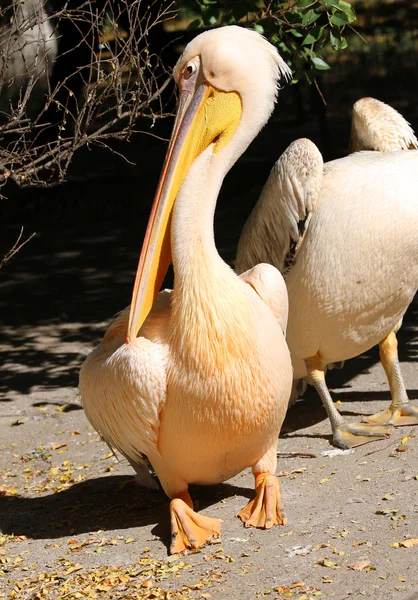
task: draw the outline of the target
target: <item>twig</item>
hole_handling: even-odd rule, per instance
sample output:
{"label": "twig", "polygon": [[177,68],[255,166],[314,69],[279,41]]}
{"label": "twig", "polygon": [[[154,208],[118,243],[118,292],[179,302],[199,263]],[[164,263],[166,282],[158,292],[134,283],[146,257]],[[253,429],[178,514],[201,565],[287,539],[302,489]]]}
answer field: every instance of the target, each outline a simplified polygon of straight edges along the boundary
{"label": "twig", "polygon": [[23,233],[24,227],[22,226],[19,234],[17,239],[11,249],[5,254],[0,263],[0,269],[26,244],[37,234],[34,231],[27,239],[20,243]]}
{"label": "twig", "polygon": [[[402,438],[398,438],[398,439],[395,443],[392,439],[391,443],[382,448],[377,449],[365,454],[365,456],[368,456],[385,450],[393,446],[397,446],[399,445],[399,441],[406,436],[402,436]],[[414,428],[407,437],[414,437],[416,428]]]}
{"label": "twig", "polygon": [[276,454],[278,456],[293,456],[300,457],[317,458],[317,455],[313,453],[297,452],[291,452],[277,451]]}

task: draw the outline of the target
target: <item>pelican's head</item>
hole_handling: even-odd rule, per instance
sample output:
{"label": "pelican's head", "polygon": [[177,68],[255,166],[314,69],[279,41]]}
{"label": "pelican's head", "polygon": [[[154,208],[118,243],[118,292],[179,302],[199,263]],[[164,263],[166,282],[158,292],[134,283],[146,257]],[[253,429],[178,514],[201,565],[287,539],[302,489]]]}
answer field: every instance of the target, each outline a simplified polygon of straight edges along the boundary
{"label": "pelican's head", "polygon": [[256,32],[236,26],[231,26],[203,32],[187,45],[174,70],[174,77],[180,91],[177,114],[141,253],[134,289],[128,328],[127,341],[133,341],[150,310],[161,285],[171,259],[169,232],[169,223],[176,196],[191,165],[197,157],[211,146],[212,154],[221,156],[227,170],[244,150],[267,121],[274,107],[280,79],[286,80],[292,74],[274,47],[264,38]]}
{"label": "pelican's head", "polygon": [[353,107],[352,124],[349,149],[350,153],[362,150],[371,150],[383,152],[402,150],[414,149],[418,148],[418,141],[410,125],[399,112],[392,107],[383,102],[371,97],[365,97],[358,100]]}

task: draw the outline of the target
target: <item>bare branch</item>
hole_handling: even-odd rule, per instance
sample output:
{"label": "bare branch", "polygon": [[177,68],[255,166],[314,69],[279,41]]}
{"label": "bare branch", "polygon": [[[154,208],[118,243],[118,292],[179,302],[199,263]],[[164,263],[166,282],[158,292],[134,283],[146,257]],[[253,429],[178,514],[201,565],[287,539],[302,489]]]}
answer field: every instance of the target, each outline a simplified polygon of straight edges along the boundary
{"label": "bare branch", "polygon": [[37,234],[34,232],[27,238],[22,242],[21,241],[23,235],[24,227],[22,226],[19,234],[17,239],[10,250],[8,250],[1,260],[0,263],[0,269],[25,245]]}
{"label": "bare branch", "polygon": [[8,0],[8,6],[0,10],[0,188],[10,179],[22,186],[49,186],[63,181],[75,152],[87,144],[109,144],[112,139],[127,139],[139,130],[136,124],[140,118],[155,121],[172,115],[164,106],[164,96],[172,77],[161,61],[163,23],[176,15],[174,0],[151,0],[147,2],[127,0],[91,0],[67,2],[52,14],[47,14],[44,0]]}

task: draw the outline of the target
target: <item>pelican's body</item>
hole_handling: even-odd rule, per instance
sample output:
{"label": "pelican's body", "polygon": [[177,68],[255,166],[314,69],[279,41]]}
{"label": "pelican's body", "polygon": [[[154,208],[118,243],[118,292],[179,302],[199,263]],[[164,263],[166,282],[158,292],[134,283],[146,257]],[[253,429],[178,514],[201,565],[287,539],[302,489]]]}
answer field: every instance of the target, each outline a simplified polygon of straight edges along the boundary
{"label": "pelican's body", "polygon": [[[344,158],[323,164],[322,157],[313,142],[302,139],[291,144],[273,168],[262,194],[241,235],[235,268],[239,273],[260,261],[269,262],[284,272],[289,296],[289,316],[287,337],[296,381],[308,377],[319,393],[330,418],[335,442],[340,447],[350,447],[390,433],[390,424],[417,423],[418,411],[409,405],[399,366],[395,333],[418,287],[418,151],[387,151],[389,146],[404,149],[418,146],[411,128],[396,111],[374,99],[364,99],[355,105],[351,147],[358,150],[361,144],[381,150],[356,152]],[[333,404],[325,382],[325,367],[359,355],[380,343],[380,356],[388,378],[392,394],[391,409],[367,419],[368,424],[347,425]],[[382,144],[378,147],[379,127]],[[379,122],[381,104],[384,108]]]}
{"label": "pelican's body", "polygon": [[363,151],[325,164],[320,200],[311,218],[307,235],[300,248],[295,263],[286,276],[290,307],[287,337],[293,360],[295,378],[301,378],[307,375],[305,360],[319,352],[325,365],[357,356],[379,342],[394,329],[412,300],[418,285],[418,158],[418,152],[394,152],[389,155]]}
{"label": "pelican's body", "polygon": [[[180,89],[179,110],[141,255],[131,307],[116,318],[98,348],[85,360],[80,375],[81,398],[88,418],[106,441],[126,455],[144,483],[150,483],[146,462],[150,462],[171,502],[172,552],[201,544],[210,534],[219,532],[220,521],[196,514],[187,489],[190,483],[208,484],[222,482],[251,465],[256,479],[257,499],[239,513],[246,525],[267,527],[283,522],[278,482],[275,476],[277,436],[286,410],[292,382],[291,360],[284,336],[288,309],[285,285],[280,273],[271,265],[258,265],[239,278],[217,253],[213,233],[213,213],[223,177],[269,117],[275,101],[278,76],[289,72],[273,47],[256,33],[234,27],[203,33],[188,45],[176,68],[175,77]],[[174,290],[156,295],[170,259],[170,245],[175,277]],[[247,69],[250,64],[258,84],[252,90]]]}
{"label": "pelican's body", "polygon": [[[128,321],[127,308],[118,316],[106,332],[103,342],[91,353],[82,367],[80,386],[86,415],[101,435],[128,458],[139,473],[141,482],[147,484],[146,470],[141,464],[145,455],[154,468],[166,493],[171,496],[180,484],[214,484],[228,479],[245,468],[254,464],[275,444],[287,407],[286,402],[290,395],[291,375],[290,358],[279,321],[252,287],[234,275],[228,266],[224,265],[227,292],[220,303],[219,269],[215,278],[205,277],[200,290],[205,299],[204,309],[195,301],[188,304],[183,314],[175,314],[172,306],[176,301],[176,290],[161,292],[135,343],[125,344]],[[277,288],[269,291],[273,297],[278,293],[286,296],[278,275],[265,265],[267,272],[277,279]],[[144,398],[143,386],[146,381],[148,395]]]}

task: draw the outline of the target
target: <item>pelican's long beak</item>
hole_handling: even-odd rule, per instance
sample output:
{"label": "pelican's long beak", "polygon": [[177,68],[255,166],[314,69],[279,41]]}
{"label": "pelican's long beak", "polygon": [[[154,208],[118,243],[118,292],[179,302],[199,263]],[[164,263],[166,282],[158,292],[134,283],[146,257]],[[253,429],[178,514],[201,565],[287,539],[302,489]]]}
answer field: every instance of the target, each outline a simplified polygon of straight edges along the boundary
{"label": "pelican's long beak", "polygon": [[174,202],[185,177],[192,163],[210,144],[214,142],[214,152],[223,147],[233,134],[241,117],[241,101],[237,92],[220,92],[204,81],[193,89],[191,85],[182,85],[178,109],[168,149],[160,178],[142,248],[133,291],[126,342],[131,342],[136,339],[138,332],[149,313],[161,286],[171,260],[170,225]]}

